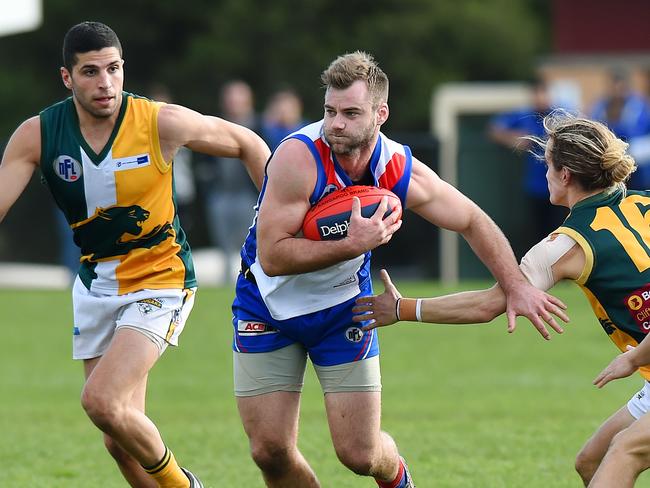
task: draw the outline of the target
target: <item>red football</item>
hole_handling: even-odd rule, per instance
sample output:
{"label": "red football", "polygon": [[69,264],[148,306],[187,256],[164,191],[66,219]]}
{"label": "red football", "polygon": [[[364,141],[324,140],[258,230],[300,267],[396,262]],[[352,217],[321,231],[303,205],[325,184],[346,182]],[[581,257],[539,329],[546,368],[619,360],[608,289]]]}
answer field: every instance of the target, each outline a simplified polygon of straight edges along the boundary
{"label": "red football", "polygon": [[303,222],[302,231],[305,238],[312,240],[336,240],[346,237],[351,213],[353,196],[360,199],[362,216],[368,218],[374,214],[384,196],[388,196],[388,209],[384,217],[385,218],[395,210],[401,216],[402,209],[400,200],[394,193],[387,189],[371,186],[355,185],[336,190],[323,198],[308,211]]}

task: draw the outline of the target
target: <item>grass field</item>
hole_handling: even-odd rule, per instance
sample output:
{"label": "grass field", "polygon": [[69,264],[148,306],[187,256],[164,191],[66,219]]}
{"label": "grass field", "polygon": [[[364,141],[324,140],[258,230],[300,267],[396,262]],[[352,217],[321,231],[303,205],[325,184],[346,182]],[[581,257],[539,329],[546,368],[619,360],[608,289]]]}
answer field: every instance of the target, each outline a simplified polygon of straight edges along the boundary
{"label": "grass field", "polygon": [[[464,327],[405,324],[381,330],[383,385],[383,427],[394,436],[409,464],[418,487],[537,488],[581,486],[573,469],[573,457],[592,431],[642,385],[638,376],[613,383],[600,392],[590,382],[615,354],[615,349],[599,327],[578,287],[558,287],[554,292],[568,303],[572,321],[564,334],[546,342],[521,318],[516,333],[508,336],[503,317],[489,325]],[[100,435],[85,416],[78,402],[82,381],[81,364],[71,360],[71,307],[68,292],[0,290],[4,329],[0,368],[0,487],[120,488],[126,485],[103,448]],[[181,339],[181,348],[167,352],[150,377],[149,412],[180,461],[202,477],[207,487],[263,487],[263,483],[249,455],[246,437],[241,429],[232,393],[229,309],[232,293],[231,289],[201,289],[192,317]],[[374,481],[353,475],[339,464],[330,445],[319,386],[309,368],[302,408],[300,448],[311,462],[324,487],[372,487]],[[424,296],[441,292],[441,288],[431,283],[404,283],[401,287],[404,294]],[[637,486],[649,485],[650,476],[641,478]]]}

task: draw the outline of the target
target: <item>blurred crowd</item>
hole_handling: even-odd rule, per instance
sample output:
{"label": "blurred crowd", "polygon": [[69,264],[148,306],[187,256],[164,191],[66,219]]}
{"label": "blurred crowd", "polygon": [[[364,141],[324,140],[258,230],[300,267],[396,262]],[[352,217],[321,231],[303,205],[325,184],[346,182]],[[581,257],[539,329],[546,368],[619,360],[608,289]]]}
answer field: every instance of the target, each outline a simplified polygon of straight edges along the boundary
{"label": "blurred crowd", "polygon": [[[496,143],[521,152],[524,168],[522,186],[530,205],[530,221],[534,223],[534,230],[529,237],[528,248],[550,233],[562,223],[568,212],[566,208],[551,205],[545,176],[546,166],[540,156],[529,151],[530,145],[520,136],[531,135],[540,137],[544,135],[543,118],[554,110],[558,109],[581,113],[590,118],[603,122],[619,137],[628,143],[630,154],[635,158],[638,168],[627,183],[629,189],[650,189],[650,92],[633,87],[629,73],[623,70],[613,70],[608,72],[605,86],[592,103],[583,106],[575,100],[554,96],[549,82],[541,77],[531,83],[531,105],[495,115],[491,120],[488,129],[488,137]],[[646,80],[645,87],[650,86],[650,80]]]}
{"label": "blurred crowd", "polygon": [[[489,122],[488,136],[493,142],[519,152],[524,166],[522,188],[529,202],[531,230],[527,236],[527,249],[560,225],[568,213],[566,209],[550,204],[543,159],[529,151],[530,147],[520,137],[527,135],[544,136],[543,118],[556,108],[578,112],[605,123],[621,138],[630,144],[630,151],[639,166],[628,183],[630,189],[650,189],[650,95],[633,87],[627,74],[621,71],[609,72],[607,86],[589,106],[577,106],[553,95],[548,82],[540,77],[530,83],[531,101],[529,105],[495,115]],[[213,158],[194,154],[186,149],[176,154],[174,168],[178,212],[184,229],[190,236],[202,226],[210,247],[219,250],[223,261],[225,282],[234,281],[239,267],[239,252],[252,221],[257,192],[243,166],[236,160],[225,158]],[[281,87],[269,96],[262,110],[257,112],[255,96],[250,85],[245,80],[232,80],[225,83],[219,91],[217,113],[221,118],[244,126],[254,131],[264,139],[272,150],[288,135],[309,122],[303,119],[303,105],[300,96],[290,87]],[[60,230],[61,261],[74,273],[78,267],[79,249],[71,243],[69,228],[59,212],[55,211]],[[157,101],[173,103],[173,96],[165,86],[157,85],[151,87],[147,96]]]}

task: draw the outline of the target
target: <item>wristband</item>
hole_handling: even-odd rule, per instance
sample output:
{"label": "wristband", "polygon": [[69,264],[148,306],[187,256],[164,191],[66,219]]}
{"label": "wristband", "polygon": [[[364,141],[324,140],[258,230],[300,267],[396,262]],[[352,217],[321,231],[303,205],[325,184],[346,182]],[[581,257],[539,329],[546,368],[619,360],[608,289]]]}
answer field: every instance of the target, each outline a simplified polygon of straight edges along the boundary
{"label": "wristband", "polygon": [[415,321],[422,322],[421,312],[422,300],[421,298],[416,299],[408,298],[398,298],[396,305],[396,314],[399,321]]}
{"label": "wristband", "polygon": [[396,300],[396,313],[397,321],[399,321],[401,320],[400,315],[400,305],[401,297]]}
{"label": "wristband", "polygon": [[410,298],[400,298],[399,303],[399,315],[400,320],[405,321],[416,321],[416,316],[417,300]]}

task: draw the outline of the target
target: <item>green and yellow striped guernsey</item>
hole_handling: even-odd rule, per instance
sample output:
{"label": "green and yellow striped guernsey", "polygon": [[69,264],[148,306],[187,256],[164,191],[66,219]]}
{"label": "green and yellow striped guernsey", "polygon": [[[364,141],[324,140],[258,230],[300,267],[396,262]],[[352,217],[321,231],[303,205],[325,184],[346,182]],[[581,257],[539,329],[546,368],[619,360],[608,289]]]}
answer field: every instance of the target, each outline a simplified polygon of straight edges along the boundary
{"label": "green and yellow striped guernsey", "polygon": [[164,161],[160,147],[157,123],[157,117],[161,104],[123,91],[123,100],[115,127],[102,153],[96,154],[83,138],[73,100],[69,98],[46,109],[40,114],[42,147],[40,164],[43,177],[73,231],[75,243],[81,248],[80,279],[89,290],[110,294],[123,294],[142,289],[185,288],[197,286],[189,246],[177,216],[171,162]]}
{"label": "green and yellow striped guernsey", "polygon": [[[650,191],[626,191],[617,190],[611,193],[600,193],[577,203],[572,209],[564,224],[556,232],[567,234],[579,243],[586,255],[586,264],[581,276],[576,280],[586,295],[602,327],[621,351],[625,351],[628,344],[635,346],[642,341],[650,329]],[[645,379],[650,380],[650,367],[644,367],[639,370]]]}

